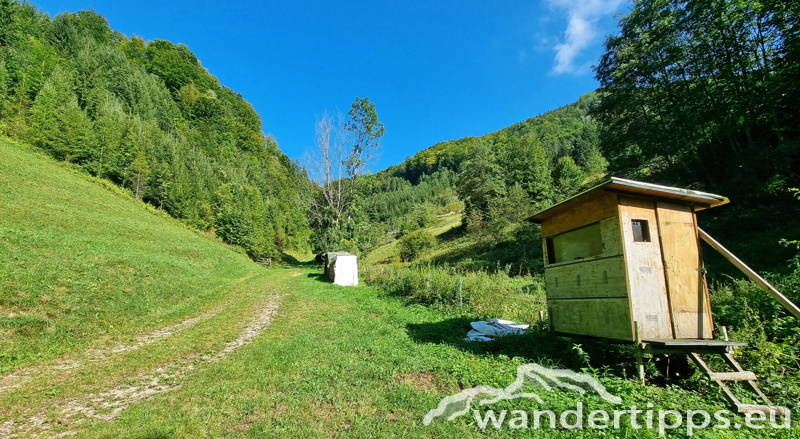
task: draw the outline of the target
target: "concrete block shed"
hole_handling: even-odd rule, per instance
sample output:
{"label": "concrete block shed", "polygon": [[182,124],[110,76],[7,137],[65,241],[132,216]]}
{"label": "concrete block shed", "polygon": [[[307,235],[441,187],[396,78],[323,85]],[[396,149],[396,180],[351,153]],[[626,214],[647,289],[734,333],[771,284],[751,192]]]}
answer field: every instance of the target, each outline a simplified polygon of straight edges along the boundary
{"label": "concrete block shed", "polygon": [[[726,196],[617,178],[607,181],[532,216],[528,220],[541,225],[545,260],[545,280],[548,311],[551,330],[564,335],[596,338],[616,343],[635,342],[640,378],[644,383],[643,358],[645,354],[688,355],[721,389],[726,398],[743,413],[755,411],[785,413],[785,408],[773,406],[755,384],[756,374],[743,370],[732,355],[733,348],[747,344],[728,340],[714,340],[714,327],[699,240],[705,241],[741,270],[796,317],[800,318],[800,309],[697,226],[696,212],[728,203]],[[742,404],[726,385],[730,381],[745,381],[768,405]],[[721,355],[733,372],[713,372],[701,357],[701,353]]]}

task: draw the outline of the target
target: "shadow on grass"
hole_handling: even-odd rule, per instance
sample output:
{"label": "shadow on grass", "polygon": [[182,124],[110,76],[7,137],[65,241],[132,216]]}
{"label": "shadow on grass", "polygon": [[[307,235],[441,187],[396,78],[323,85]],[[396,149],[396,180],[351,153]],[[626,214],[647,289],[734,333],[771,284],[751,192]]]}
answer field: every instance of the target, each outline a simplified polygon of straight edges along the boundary
{"label": "shadow on grass", "polygon": [[467,317],[456,317],[437,322],[406,325],[406,329],[410,337],[417,343],[435,343],[455,346],[462,350],[479,355],[517,357],[522,357],[529,361],[550,365],[558,364],[564,367],[586,367],[581,362],[580,356],[572,349],[573,343],[568,340],[554,335],[547,331],[534,327],[522,335],[513,334],[498,338],[490,342],[465,341],[464,339],[471,328],[470,323],[476,319]]}
{"label": "shadow on grass", "polygon": [[332,282],[328,277],[328,276],[323,273],[310,273],[306,276],[309,278],[315,279],[318,281],[325,283],[332,283]]}
{"label": "shadow on grass", "polygon": [[[523,358],[526,362],[534,362],[547,367],[567,368],[578,372],[588,366],[599,369],[606,368],[619,377],[636,376],[636,363],[632,353],[615,346],[583,339],[575,339],[556,335],[543,327],[533,326],[523,335],[513,334],[498,338],[490,342],[466,341],[464,339],[471,328],[470,323],[476,319],[467,317],[458,317],[436,322],[406,325],[406,329],[412,340],[418,343],[433,343],[454,346],[461,350],[484,356],[498,356]],[[651,384],[665,385],[666,381],[662,377],[650,376]]]}
{"label": "shadow on grass", "polygon": [[446,242],[454,241],[458,238],[465,235],[465,227],[462,225],[458,225],[460,226],[453,227],[437,235],[438,240],[443,243]]}
{"label": "shadow on grass", "polygon": [[281,252],[281,260],[290,265],[299,266],[306,266],[318,264],[313,258],[309,260],[305,261],[298,260],[297,258],[287,253]]}

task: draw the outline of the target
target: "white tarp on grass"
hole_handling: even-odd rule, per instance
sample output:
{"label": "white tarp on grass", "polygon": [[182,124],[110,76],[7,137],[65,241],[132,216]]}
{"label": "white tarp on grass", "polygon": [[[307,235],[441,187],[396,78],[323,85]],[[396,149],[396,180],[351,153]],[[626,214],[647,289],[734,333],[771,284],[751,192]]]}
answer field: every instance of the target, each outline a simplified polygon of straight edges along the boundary
{"label": "white tarp on grass", "polygon": [[510,334],[524,334],[529,325],[501,319],[489,319],[486,321],[470,322],[473,329],[469,331],[465,340],[468,341],[492,341],[494,338]]}
{"label": "white tarp on grass", "polygon": [[334,284],[342,286],[358,286],[358,274],[357,257],[354,255],[339,255],[341,254],[332,256],[331,266],[330,270]]}

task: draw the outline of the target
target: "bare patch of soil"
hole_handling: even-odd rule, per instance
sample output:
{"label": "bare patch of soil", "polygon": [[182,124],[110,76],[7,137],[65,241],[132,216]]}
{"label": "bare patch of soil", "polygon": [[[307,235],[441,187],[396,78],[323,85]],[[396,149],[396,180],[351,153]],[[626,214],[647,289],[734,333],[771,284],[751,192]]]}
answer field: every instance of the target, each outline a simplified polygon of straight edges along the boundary
{"label": "bare patch of soil", "polygon": [[436,391],[438,387],[437,384],[437,376],[432,372],[421,372],[417,373],[404,373],[396,374],[394,378],[395,383],[409,386],[420,391]]}

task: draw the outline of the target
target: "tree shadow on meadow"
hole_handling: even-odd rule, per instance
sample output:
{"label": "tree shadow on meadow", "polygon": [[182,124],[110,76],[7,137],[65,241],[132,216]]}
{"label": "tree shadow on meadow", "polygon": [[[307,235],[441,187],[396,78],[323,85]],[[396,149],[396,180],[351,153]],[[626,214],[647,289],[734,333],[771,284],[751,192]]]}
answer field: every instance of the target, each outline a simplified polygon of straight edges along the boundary
{"label": "tree shadow on meadow", "polygon": [[464,317],[456,317],[436,322],[407,324],[406,329],[411,339],[417,343],[434,343],[454,346],[461,350],[479,355],[492,356],[522,357],[529,361],[549,365],[558,364],[564,367],[586,367],[580,364],[580,358],[572,352],[573,343],[568,340],[534,326],[522,335],[513,334],[498,338],[490,342],[468,341],[464,340],[471,328],[470,324],[476,318]]}
{"label": "tree shadow on meadow", "polygon": [[300,260],[296,258],[296,257],[292,255],[287,253],[281,252],[280,256],[280,260],[285,263],[291,266],[301,266],[305,267],[320,264],[313,258],[306,260]]}
{"label": "tree shadow on meadow", "polygon": [[309,278],[315,279],[320,282],[331,284],[332,282],[326,274],[322,273],[310,273],[306,276]]}
{"label": "tree shadow on meadow", "polygon": [[[534,325],[524,334],[513,334],[497,338],[491,342],[468,341],[464,340],[471,328],[470,324],[476,318],[456,317],[436,322],[406,324],[406,331],[415,343],[432,343],[453,346],[460,350],[473,353],[480,356],[493,357],[523,358],[525,362],[532,362],[551,368],[565,368],[578,371],[589,366],[596,368],[607,368],[615,375],[621,377],[631,377],[636,375],[636,362],[632,353],[611,345],[580,339],[558,336],[542,326]],[[651,384],[665,384],[663,377],[650,375]]]}

